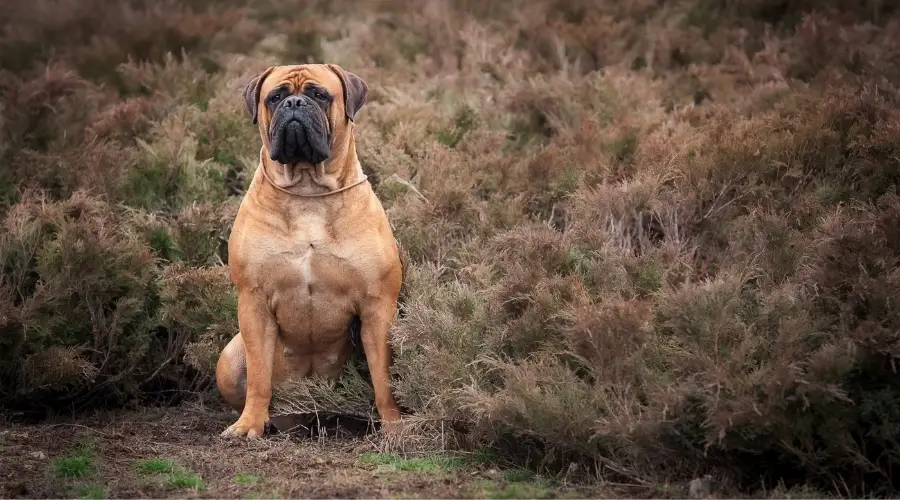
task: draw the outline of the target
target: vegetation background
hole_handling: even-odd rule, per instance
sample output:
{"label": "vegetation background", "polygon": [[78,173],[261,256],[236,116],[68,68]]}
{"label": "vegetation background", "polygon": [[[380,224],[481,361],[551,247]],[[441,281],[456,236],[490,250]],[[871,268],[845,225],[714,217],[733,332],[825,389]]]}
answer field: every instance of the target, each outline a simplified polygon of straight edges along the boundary
{"label": "vegetation background", "polygon": [[[0,405],[13,416],[216,400],[211,374],[219,350],[236,331],[235,302],[224,244],[239,201],[256,167],[259,140],[239,96],[247,81],[271,64],[333,61],[364,77],[372,91],[357,123],[359,154],[410,261],[402,314],[394,328],[396,392],[410,418],[383,446],[402,452],[492,449],[525,467],[552,472],[577,464],[579,478],[639,486],[678,483],[708,474],[737,494],[896,495],[900,462],[900,293],[900,111],[900,8],[888,0],[506,0],[161,0],[35,0],[5,4],[0,30]],[[371,395],[362,371],[351,370],[338,385],[308,380],[279,389],[276,412],[316,409],[370,415]]]}

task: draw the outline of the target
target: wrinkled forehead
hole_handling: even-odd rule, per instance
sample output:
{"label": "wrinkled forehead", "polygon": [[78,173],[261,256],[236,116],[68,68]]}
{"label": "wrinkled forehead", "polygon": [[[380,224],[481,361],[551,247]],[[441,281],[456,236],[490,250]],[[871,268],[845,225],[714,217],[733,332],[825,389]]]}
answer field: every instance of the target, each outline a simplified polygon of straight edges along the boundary
{"label": "wrinkled forehead", "polygon": [[314,83],[327,89],[336,98],[340,98],[342,94],[342,86],[339,77],[325,65],[293,65],[276,67],[263,83],[260,95],[262,100],[274,88],[286,85],[295,93],[304,88],[307,83]]}

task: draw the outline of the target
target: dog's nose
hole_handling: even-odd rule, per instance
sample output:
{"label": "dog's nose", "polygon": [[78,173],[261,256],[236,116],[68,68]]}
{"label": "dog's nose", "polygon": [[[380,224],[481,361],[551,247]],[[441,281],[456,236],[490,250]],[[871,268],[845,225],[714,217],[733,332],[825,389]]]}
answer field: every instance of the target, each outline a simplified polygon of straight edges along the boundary
{"label": "dog's nose", "polygon": [[294,109],[302,107],[306,105],[306,102],[303,101],[300,96],[291,96],[283,100],[282,106],[288,109]]}

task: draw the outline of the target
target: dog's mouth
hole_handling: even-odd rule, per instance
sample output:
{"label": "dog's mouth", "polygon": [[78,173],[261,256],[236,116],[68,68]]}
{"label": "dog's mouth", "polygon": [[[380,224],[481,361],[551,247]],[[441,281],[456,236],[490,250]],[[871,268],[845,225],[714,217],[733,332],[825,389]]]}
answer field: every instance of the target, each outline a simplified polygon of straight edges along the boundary
{"label": "dog's mouth", "polygon": [[282,164],[317,164],[327,160],[330,155],[325,129],[318,118],[307,113],[289,110],[276,115],[271,128],[270,139],[270,158]]}

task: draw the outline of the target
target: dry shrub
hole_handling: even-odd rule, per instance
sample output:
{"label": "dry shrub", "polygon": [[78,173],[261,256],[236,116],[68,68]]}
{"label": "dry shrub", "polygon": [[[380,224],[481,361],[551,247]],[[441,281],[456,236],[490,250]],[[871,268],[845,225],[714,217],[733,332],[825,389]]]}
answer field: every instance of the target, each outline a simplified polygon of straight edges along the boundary
{"label": "dry shrub", "polygon": [[[418,413],[435,414],[450,420],[465,420],[449,389],[485,375],[470,368],[479,358],[482,344],[488,340],[488,315],[483,298],[476,295],[470,287],[455,281],[440,286],[441,269],[432,266],[411,266],[406,277],[408,294],[404,302],[404,319],[397,326],[392,337],[395,365],[398,378],[395,388],[400,404]],[[434,392],[431,387],[446,387],[448,391]]]}
{"label": "dry shrub", "polygon": [[240,75],[230,80],[223,86],[218,86],[201,107],[193,107],[186,110],[187,127],[196,134],[198,142],[196,158],[211,158],[224,169],[226,186],[229,194],[242,194],[248,187],[259,159],[260,141],[257,128],[252,126],[252,122],[245,110],[242,95],[243,87],[248,81],[265,68],[260,64],[258,68],[254,66],[243,70]]}
{"label": "dry shrub", "polygon": [[40,0],[36,2],[11,5],[0,33],[0,50],[4,55],[0,66],[19,72],[29,71],[34,63],[57,59],[70,61],[85,77],[117,83],[116,67],[130,58],[137,60],[161,61],[169,52],[179,53],[182,49],[199,51],[207,49],[216,34],[237,25],[243,13],[239,10],[226,7],[222,10],[203,10],[204,4],[193,8],[180,1],[112,3],[99,1],[63,0]]}
{"label": "dry shrub", "polygon": [[[427,174],[421,177],[415,176],[408,181],[403,180],[403,196],[393,202],[388,209],[395,231],[412,259],[419,261],[453,261],[459,251],[459,242],[474,238],[480,228],[491,230],[485,223],[485,201],[474,198],[471,194],[474,182],[469,174],[472,167],[464,163],[464,155],[436,144],[423,153],[416,170],[427,168]],[[432,188],[427,198],[414,191]]]}
{"label": "dry shrub", "polygon": [[425,417],[418,415],[411,415],[396,423],[381,428],[381,436],[377,444],[380,450],[384,453],[407,457],[412,456],[432,456],[439,453],[458,452],[471,446],[471,443],[460,429],[449,424],[445,420]]}
{"label": "dry shrub", "polygon": [[125,92],[150,94],[159,99],[180,99],[196,105],[205,106],[212,92],[215,81],[215,77],[207,72],[199,60],[188,57],[186,53],[181,52],[180,57],[176,57],[173,53],[169,52],[158,62],[137,61],[131,60],[124,62],[117,67],[117,72],[120,76]]}
{"label": "dry shrub", "polygon": [[110,200],[119,200],[125,180],[125,176],[134,163],[137,152],[130,148],[125,148],[116,142],[103,140],[96,140],[83,143],[78,147],[57,152],[44,153],[26,149],[11,161],[20,167],[19,174],[23,179],[17,184],[22,188],[39,189],[58,198],[70,197],[76,192],[81,191]]}
{"label": "dry shrub", "polygon": [[169,266],[163,271],[160,294],[161,305],[160,318],[169,335],[167,349],[169,361],[180,361],[177,357],[183,355],[186,363],[197,370],[207,382],[213,379],[219,352],[238,331],[237,316],[237,304],[230,277],[224,266],[202,268],[190,267],[180,262]]}
{"label": "dry shrub", "polygon": [[153,101],[145,97],[133,97],[114,103],[93,117],[92,121],[85,130],[85,138],[89,141],[111,139],[125,142],[137,135],[146,131],[150,124],[150,118],[155,110]]}
{"label": "dry shrub", "polygon": [[[76,371],[99,379],[81,389],[62,394],[53,394],[60,386],[50,386],[47,391],[61,400],[76,403],[98,390],[106,396],[124,396],[149,373],[149,343],[154,322],[155,280],[157,269],[147,248],[126,233],[127,219],[107,205],[79,193],[58,204],[41,198],[27,198],[8,213],[0,251],[4,270],[2,285],[20,314],[4,330],[9,346],[4,372],[18,375],[12,384],[5,384],[4,399],[26,397],[21,388],[35,385],[34,373],[41,359],[51,362],[63,356],[72,361],[64,363]],[[27,398],[37,405],[41,400],[40,395],[28,394]],[[44,349],[63,348],[47,358]]]}
{"label": "dry shrub", "polygon": [[2,268],[2,345],[8,354],[0,371],[5,381],[1,397],[5,404],[26,409],[116,402],[149,395],[162,388],[191,389],[207,386],[212,379],[208,362],[237,330],[235,300],[226,268],[209,264],[218,250],[217,213],[203,214],[203,207],[191,207],[168,225],[161,221],[157,229],[172,233],[179,262],[162,270],[141,223],[132,213],[79,192],[68,199],[56,202],[30,193],[7,214],[0,249]]}
{"label": "dry shrub", "polygon": [[590,367],[594,377],[602,383],[612,387],[629,385],[639,373],[643,348],[648,339],[649,332],[650,309],[645,302],[627,301],[619,301],[593,304],[571,309],[569,321],[571,325],[565,332],[571,352],[582,358]]}
{"label": "dry shrub", "polygon": [[211,203],[224,201],[228,194],[225,179],[227,169],[210,158],[197,159],[198,139],[187,130],[184,115],[175,114],[154,126],[150,133],[149,140],[137,139],[141,157],[128,173],[121,195],[128,205],[150,211],[170,212],[181,209],[194,202],[204,202]]}
{"label": "dry shrub", "polygon": [[325,379],[318,377],[310,377],[298,380],[288,380],[274,389],[273,398],[272,415],[321,414],[333,414],[350,416],[367,420],[373,418],[374,392],[367,373],[361,373],[355,363],[350,362],[338,380]]}
{"label": "dry shrub", "polygon": [[172,239],[173,249],[176,254],[175,260],[196,266],[213,266],[224,263],[223,255],[227,241],[227,233],[230,229],[230,224],[237,212],[237,204],[225,205],[213,205],[208,203],[203,205],[193,204],[187,207],[170,221],[170,232]]}
{"label": "dry shrub", "polygon": [[523,88],[509,97],[509,108],[514,115],[521,115],[521,134],[528,136],[542,136],[569,135],[580,126],[583,120],[593,115],[607,125],[617,114],[617,107],[622,104],[621,98],[605,85],[601,75],[594,73],[584,77],[575,76],[564,73],[550,77],[540,74]]}
{"label": "dry shrub", "polygon": [[503,380],[502,385],[496,388],[472,387],[462,393],[461,402],[470,411],[480,439],[496,443],[516,453],[526,452],[530,448],[541,450],[540,459],[543,463],[529,464],[533,466],[547,465],[554,467],[573,457],[580,460],[597,453],[621,462],[620,450],[627,452],[628,435],[618,432],[600,436],[595,431],[596,422],[608,419],[611,410],[623,411],[621,407],[611,408],[607,405],[615,400],[608,398],[591,383],[584,380],[568,366],[551,354],[541,353],[516,362],[498,360],[485,365],[483,369],[496,370],[495,376]]}
{"label": "dry shrub", "polygon": [[[895,344],[895,314],[887,309],[894,299],[885,294],[895,286],[897,250],[889,241],[892,231],[882,221],[895,216],[897,196],[890,193],[873,206],[859,207],[851,214],[837,208],[806,238],[811,238],[796,282],[763,290],[742,275],[667,294],[657,310],[658,331],[678,344],[667,344],[659,359],[667,363],[663,370],[694,385],[671,423],[662,427],[664,437],[653,444],[667,443],[682,458],[689,452],[710,466],[723,467],[747,484],[760,480],[796,482],[814,480],[823,487],[836,478],[850,489],[864,487],[884,494],[896,487],[888,479],[896,462],[889,444],[896,439],[887,423],[895,417],[889,402],[897,396],[889,366]],[[770,466],[750,457],[765,457]]]}
{"label": "dry shrub", "polygon": [[[208,49],[233,47],[256,29],[252,21],[241,19],[247,12],[202,1],[101,5],[94,2],[48,1],[12,6],[0,28],[2,53],[0,141],[1,210],[7,226],[0,248],[3,264],[0,313],[3,348],[10,353],[0,369],[4,384],[0,400],[11,408],[42,409],[79,408],[92,403],[115,404],[152,395],[209,387],[208,359],[235,330],[230,282],[221,265],[228,258],[223,249],[237,205],[226,179],[233,162],[226,159],[254,148],[249,144],[225,146],[239,111],[234,100],[216,101],[224,74]],[[220,124],[220,132],[208,138],[196,123]],[[211,140],[222,144],[223,153],[208,150]]]}
{"label": "dry shrub", "polygon": [[30,355],[23,361],[21,372],[23,390],[27,392],[44,389],[50,387],[64,387],[72,385],[86,385],[93,382],[98,374],[98,370],[96,366],[79,354],[78,349],[53,346]]}
{"label": "dry shrub", "polygon": [[79,143],[85,126],[92,114],[100,108],[102,101],[106,96],[99,87],[84,79],[63,62],[46,65],[36,76],[26,77],[6,72],[2,73],[2,105],[4,112],[3,129],[6,140],[7,154],[23,150],[59,150]]}

